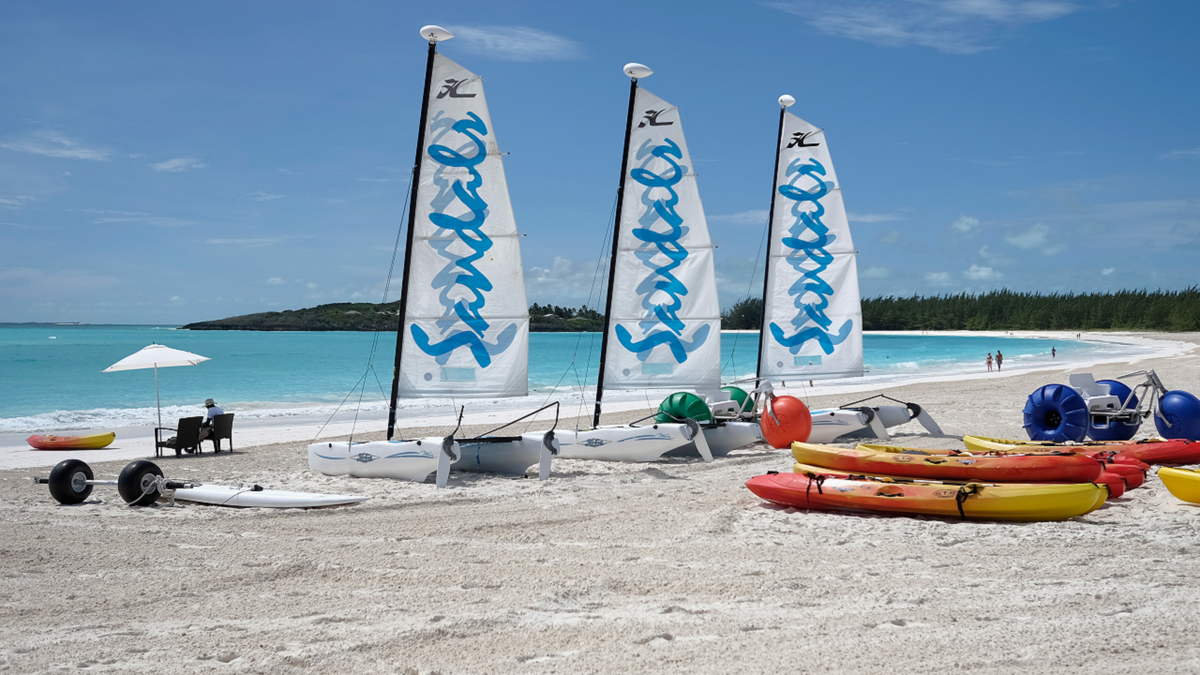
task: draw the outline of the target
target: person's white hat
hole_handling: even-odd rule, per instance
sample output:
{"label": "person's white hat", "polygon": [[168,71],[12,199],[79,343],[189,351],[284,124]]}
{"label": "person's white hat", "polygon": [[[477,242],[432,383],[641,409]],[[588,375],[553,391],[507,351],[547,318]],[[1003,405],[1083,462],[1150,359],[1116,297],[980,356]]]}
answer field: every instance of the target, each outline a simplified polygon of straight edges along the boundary
{"label": "person's white hat", "polygon": [[205,402],[205,407],[212,407],[216,405],[214,399],[210,398],[207,398]]}

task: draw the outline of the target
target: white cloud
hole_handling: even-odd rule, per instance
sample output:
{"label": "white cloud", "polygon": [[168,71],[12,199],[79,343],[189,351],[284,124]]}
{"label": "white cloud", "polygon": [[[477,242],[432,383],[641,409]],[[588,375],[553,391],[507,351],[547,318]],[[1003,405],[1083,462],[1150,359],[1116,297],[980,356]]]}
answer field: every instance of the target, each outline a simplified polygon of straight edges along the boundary
{"label": "white cloud", "polygon": [[1004,275],[1000,272],[988,267],[972,264],[971,267],[963,272],[963,277],[971,280],[980,281],[993,281],[1002,279]]}
{"label": "white cloud", "polygon": [[607,268],[603,267],[597,272],[597,262],[593,260],[577,263],[561,256],[554,256],[550,268],[534,267],[527,269],[525,275],[526,289],[529,302],[550,303],[562,305],[577,306],[587,303],[591,306],[603,306],[605,299],[601,292],[607,279],[606,273]]}
{"label": "white cloud", "polygon": [[890,230],[883,233],[877,237],[876,242],[887,245],[898,243],[901,240],[902,236],[900,232],[895,230]]}
{"label": "white cloud", "polygon": [[582,45],[569,39],[528,27],[514,26],[449,26],[449,30],[458,38],[451,44],[465,51],[491,57],[500,60],[527,62],[581,59],[586,55]]}
{"label": "white cloud", "polygon": [[281,198],[283,197],[283,195],[271,194],[260,190],[250,195],[253,200],[260,201],[269,201]]}
{"label": "white cloud", "polygon": [[1050,228],[1038,222],[1027,231],[1005,236],[1005,241],[1014,246],[1028,250],[1039,250],[1046,255],[1051,255],[1063,250],[1064,245],[1060,243],[1048,243],[1048,237],[1051,233]]}
{"label": "white cloud", "polygon": [[849,221],[854,222],[871,223],[892,221],[901,219],[900,216],[889,214],[861,214],[848,212],[847,217]]}
{"label": "white cloud", "polygon": [[862,272],[861,276],[864,278],[870,278],[879,279],[888,277],[891,273],[887,268],[875,266],[877,267],[871,267]]}
{"label": "white cloud", "polygon": [[92,221],[95,224],[129,223],[138,224],[145,224],[160,227],[182,227],[196,225],[195,221],[165,217],[158,217],[145,214],[138,214],[114,216],[108,216],[96,219]]}
{"label": "white cloud", "polygon": [[87,147],[55,130],[39,130],[28,134],[22,138],[0,143],[0,147],[12,150],[59,158],[80,159],[99,161],[107,161],[113,153],[108,149]]}
{"label": "white cloud", "polygon": [[175,304],[184,304],[185,300],[179,295],[176,295],[171,297],[169,301]]}
{"label": "white cloud", "polygon": [[969,54],[993,48],[990,43],[995,36],[1017,26],[1053,20],[1081,10],[1078,4],[1048,0],[910,0],[906,2],[883,2],[879,0],[851,0],[835,3],[827,3],[814,0],[797,0],[790,2],[775,2],[772,7],[799,16],[816,29],[827,34],[891,47],[912,46],[928,47],[947,53]]}
{"label": "white cloud", "polygon": [[307,282],[305,287],[309,290],[314,290],[318,288],[317,284],[313,282]]}
{"label": "white cloud", "polygon": [[1101,270],[1102,275],[1107,276],[1112,274],[1117,269],[1114,267],[1108,267]]}
{"label": "white cloud", "polygon": [[950,225],[952,228],[964,234],[969,235],[973,234],[979,228],[980,222],[977,218],[962,215]]}
{"label": "white cloud", "polygon": [[272,277],[266,280],[266,284],[271,285],[281,285],[285,283],[283,279],[279,277]]}
{"label": "white cloud", "polygon": [[196,158],[190,157],[181,157],[168,160],[163,162],[149,165],[154,169],[161,172],[182,172],[193,169],[202,169],[208,166]]}
{"label": "white cloud", "polygon": [[769,216],[768,210],[764,209],[760,210],[750,210],[732,214],[708,216],[706,220],[717,222],[726,222],[741,225],[764,225],[768,222]]}
{"label": "white cloud", "polygon": [[1194,148],[1196,149],[1184,150],[1173,150],[1161,156],[1160,159],[1172,159],[1195,158],[1200,158],[1200,148]]}
{"label": "white cloud", "polygon": [[37,201],[35,198],[23,195],[17,195],[15,196],[0,196],[0,206],[12,208],[20,208],[32,202]]}
{"label": "white cloud", "polygon": [[229,245],[249,247],[259,247],[273,245],[283,242],[286,238],[282,237],[276,237],[272,238],[231,239],[211,239],[203,242],[212,245]]}
{"label": "white cloud", "polygon": [[944,286],[952,284],[949,273],[945,272],[934,272],[932,273],[927,273],[924,278],[927,283],[934,285]]}

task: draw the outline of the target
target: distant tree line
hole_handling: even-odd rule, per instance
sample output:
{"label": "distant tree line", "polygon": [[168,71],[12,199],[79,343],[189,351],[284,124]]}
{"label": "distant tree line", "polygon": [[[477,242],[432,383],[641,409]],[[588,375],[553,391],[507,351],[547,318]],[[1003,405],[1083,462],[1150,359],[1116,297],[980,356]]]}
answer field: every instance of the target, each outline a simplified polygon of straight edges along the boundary
{"label": "distant tree line", "polygon": [[[1059,294],[1022,293],[1004,290],[981,294],[965,294],[925,297],[916,296],[901,298],[891,296],[863,299],[861,304],[864,330],[916,330],[929,331],[952,330],[1138,330],[1171,332],[1200,331],[1200,287],[1194,286],[1182,291],[1120,291],[1115,293]],[[762,302],[761,298],[747,298],[736,303],[722,314],[722,329],[756,330],[760,328]]]}
{"label": "distant tree line", "polygon": [[604,316],[599,312],[584,305],[577,309],[552,305],[542,305],[535,303],[529,307],[530,322],[530,330],[534,332],[599,332],[603,331]]}
{"label": "distant tree line", "polygon": [[[987,293],[905,298],[883,296],[861,300],[864,330],[1066,330],[1138,330],[1171,332],[1200,331],[1200,286],[1180,291],[1124,291],[1100,294],[1059,294],[1021,293],[1005,290]],[[190,324],[182,328],[197,330],[323,331],[339,330],[394,331],[397,325],[398,301],[385,304],[359,303],[338,303],[303,309],[261,313]],[[576,308],[534,304],[529,307],[532,332],[602,332],[605,316],[586,305]],[[762,298],[745,298],[735,303],[721,314],[722,330],[759,330],[763,303]]]}

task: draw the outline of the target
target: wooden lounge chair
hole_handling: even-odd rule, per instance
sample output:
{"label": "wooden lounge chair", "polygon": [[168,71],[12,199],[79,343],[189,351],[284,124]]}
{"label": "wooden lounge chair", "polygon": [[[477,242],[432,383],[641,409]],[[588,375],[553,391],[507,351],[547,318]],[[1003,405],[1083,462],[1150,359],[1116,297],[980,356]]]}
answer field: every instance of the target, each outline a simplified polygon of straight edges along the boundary
{"label": "wooden lounge chair", "polygon": [[[161,456],[164,448],[174,449],[177,456],[181,455],[183,451],[196,452],[200,451],[200,427],[204,418],[200,416],[180,418],[176,429],[160,428],[155,428],[155,444],[156,456]],[[168,435],[164,432],[174,432],[173,436],[163,438]]]}
{"label": "wooden lounge chair", "polygon": [[229,451],[233,452],[232,435],[232,429],[234,417],[234,412],[213,416],[212,428],[210,434],[206,440],[212,440],[215,454],[221,452],[220,441],[223,439],[229,439]]}

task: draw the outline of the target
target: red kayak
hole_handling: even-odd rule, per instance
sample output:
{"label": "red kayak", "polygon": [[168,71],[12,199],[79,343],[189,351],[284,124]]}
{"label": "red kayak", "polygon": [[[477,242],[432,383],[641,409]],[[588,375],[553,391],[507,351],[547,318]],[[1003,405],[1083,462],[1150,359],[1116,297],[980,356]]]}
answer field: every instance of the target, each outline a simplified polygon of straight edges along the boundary
{"label": "red kayak", "polygon": [[1127,464],[1115,463],[1105,465],[1104,472],[1116,474],[1124,478],[1127,489],[1133,489],[1138,488],[1144,484],[1146,476],[1146,471],[1136,466]]}
{"label": "red kayak", "polygon": [[1187,464],[1200,463],[1200,441],[1184,439],[1164,439],[1160,438],[1137,441],[1087,441],[1079,443],[1060,444],[1044,441],[1029,441],[968,436],[963,439],[966,446],[971,452],[1016,452],[1059,451],[1083,453],[1102,452],[1114,452],[1151,464]]}
{"label": "red kayak", "polygon": [[1126,491],[1128,487],[1126,480],[1122,475],[1114,472],[1104,471],[1095,479],[1094,483],[1107,485],[1109,492],[1108,499],[1115,499],[1121,497]]}

